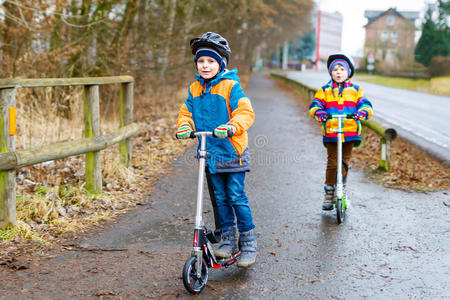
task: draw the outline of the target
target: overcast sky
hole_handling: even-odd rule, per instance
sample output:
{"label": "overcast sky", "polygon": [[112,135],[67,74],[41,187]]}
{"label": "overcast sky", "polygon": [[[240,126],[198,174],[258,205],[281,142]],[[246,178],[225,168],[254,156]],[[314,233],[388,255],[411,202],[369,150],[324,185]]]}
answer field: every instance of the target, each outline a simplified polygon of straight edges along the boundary
{"label": "overcast sky", "polygon": [[[363,50],[365,35],[365,30],[363,26],[367,24],[367,20],[364,16],[364,10],[386,10],[393,7],[400,11],[419,11],[421,19],[427,7],[426,3],[436,3],[436,0],[315,0],[321,10],[330,12],[339,11],[343,17],[342,51],[351,55],[360,56],[363,54]],[[420,25],[421,21],[415,24]]]}

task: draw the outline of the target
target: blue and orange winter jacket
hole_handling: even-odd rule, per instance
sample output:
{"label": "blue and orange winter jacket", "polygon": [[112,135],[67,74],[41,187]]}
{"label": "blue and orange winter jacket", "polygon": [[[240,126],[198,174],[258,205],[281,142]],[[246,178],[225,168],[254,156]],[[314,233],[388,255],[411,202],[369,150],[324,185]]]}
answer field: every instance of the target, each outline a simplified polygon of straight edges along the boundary
{"label": "blue and orange winter jacket", "polygon": [[[340,85],[333,81],[328,82],[325,86],[321,87],[315,94],[314,98],[309,108],[310,117],[314,118],[316,111],[321,110],[325,111],[328,114],[353,114],[359,111],[367,111],[367,118],[371,118],[373,114],[372,104],[368,99],[364,97],[364,92],[362,88],[348,80]],[[343,128],[344,132],[344,138],[342,142],[355,141],[355,146],[359,145],[361,141],[361,127],[358,121],[351,119],[345,119]],[[337,134],[329,129],[337,129],[338,124],[336,119],[332,119],[326,122],[326,126],[322,122],[323,142],[337,142]]]}
{"label": "blue and orange winter jacket", "polygon": [[235,134],[230,138],[222,139],[211,137],[207,137],[207,149],[209,156],[207,160],[207,164],[211,173],[235,172],[250,171],[250,158],[248,148],[248,136],[247,131],[254,122],[254,113],[249,98],[243,93],[237,73],[237,69],[230,70],[225,70],[216,75],[214,79],[210,81],[206,81],[196,73],[197,81],[190,85],[187,98],[180,109],[177,121],[178,128],[185,125],[189,126],[196,131],[212,131],[217,127],[225,123],[233,124],[237,129]]}

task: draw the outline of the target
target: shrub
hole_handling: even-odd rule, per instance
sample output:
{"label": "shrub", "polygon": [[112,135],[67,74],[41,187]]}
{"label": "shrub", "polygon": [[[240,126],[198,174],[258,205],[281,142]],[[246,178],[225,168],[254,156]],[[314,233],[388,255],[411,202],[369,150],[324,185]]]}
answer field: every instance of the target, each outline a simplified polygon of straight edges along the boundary
{"label": "shrub", "polygon": [[437,56],[432,58],[430,65],[430,75],[433,77],[446,76],[450,76],[450,57]]}

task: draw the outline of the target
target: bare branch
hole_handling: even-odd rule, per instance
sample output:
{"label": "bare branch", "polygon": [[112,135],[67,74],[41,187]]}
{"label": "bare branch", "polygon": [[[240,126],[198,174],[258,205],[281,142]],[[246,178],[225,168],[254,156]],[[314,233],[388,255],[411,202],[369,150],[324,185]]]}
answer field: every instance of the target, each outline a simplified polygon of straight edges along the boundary
{"label": "bare branch", "polygon": [[[28,23],[25,19],[23,14],[22,9],[26,9],[31,10],[35,12],[43,14],[47,14],[47,12],[43,10],[41,10],[31,7],[25,6],[13,0],[4,0],[5,2],[3,3],[8,3],[17,6],[19,10],[21,17],[22,22],[19,22],[20,24],[25,26],[26,28],[30,30],[32,29]],[[96,21],[91,23],[85,24],[73,24],[66,20],[69,18],[80,18],[80,16],[67,16],[69,15],[54,12],[50,15],[59,16],[60,16],[62,21],[67,25],[72,27],[79,28],[84,28],[92,26],[101,23],[105,23],[104,19]],[[12,14],[7,16],[11,18]],[[17,23],[17,16],[15,20]],[[6,9],[5,11],[5,16],[6,14]]]}

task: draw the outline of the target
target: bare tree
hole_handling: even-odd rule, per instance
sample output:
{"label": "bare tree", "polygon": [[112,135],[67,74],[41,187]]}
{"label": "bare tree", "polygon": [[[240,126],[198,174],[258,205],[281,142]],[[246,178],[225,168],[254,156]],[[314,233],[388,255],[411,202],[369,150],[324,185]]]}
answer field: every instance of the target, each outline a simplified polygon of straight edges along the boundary
{"label": "bare tree", "polygon": [[0,60],[3,77],[21,76],[32,77],[54,76],[58,77],[114,75],[126,72],[137,77],[137,91],[141,90],[138,85],[147,85],[154,89],[182,78],[186,74],[191,73],[192,69],[185,66],[193,60],[188,48],[188,40],[207,31],[217,31],[230,41],[232,52],[230,67],[237,66],[246,68],[254,61],[255,49],[262,44],[262,51],[274,51],[278,45],[310,29],[309,16],[313,4],[312,0],[111,0],[3,0],[0,5],[4,17],[0,22],[0,49],[3,59]]}
{"label": "bare tree", "polygon": [[164,49],[162,52],[162,66],[160,75],[161,81],[164,85],[165,81],[165,74],[167,70],[169,67],[169,57],[171,48],[171,44],[173,36],[173,32],[175,19],[177,4],[177,0],[170,0],[170,5],[168,8],[169,13],[168,14],[168,26],[166,36],[167,34],[167,39],[165,43]]}

